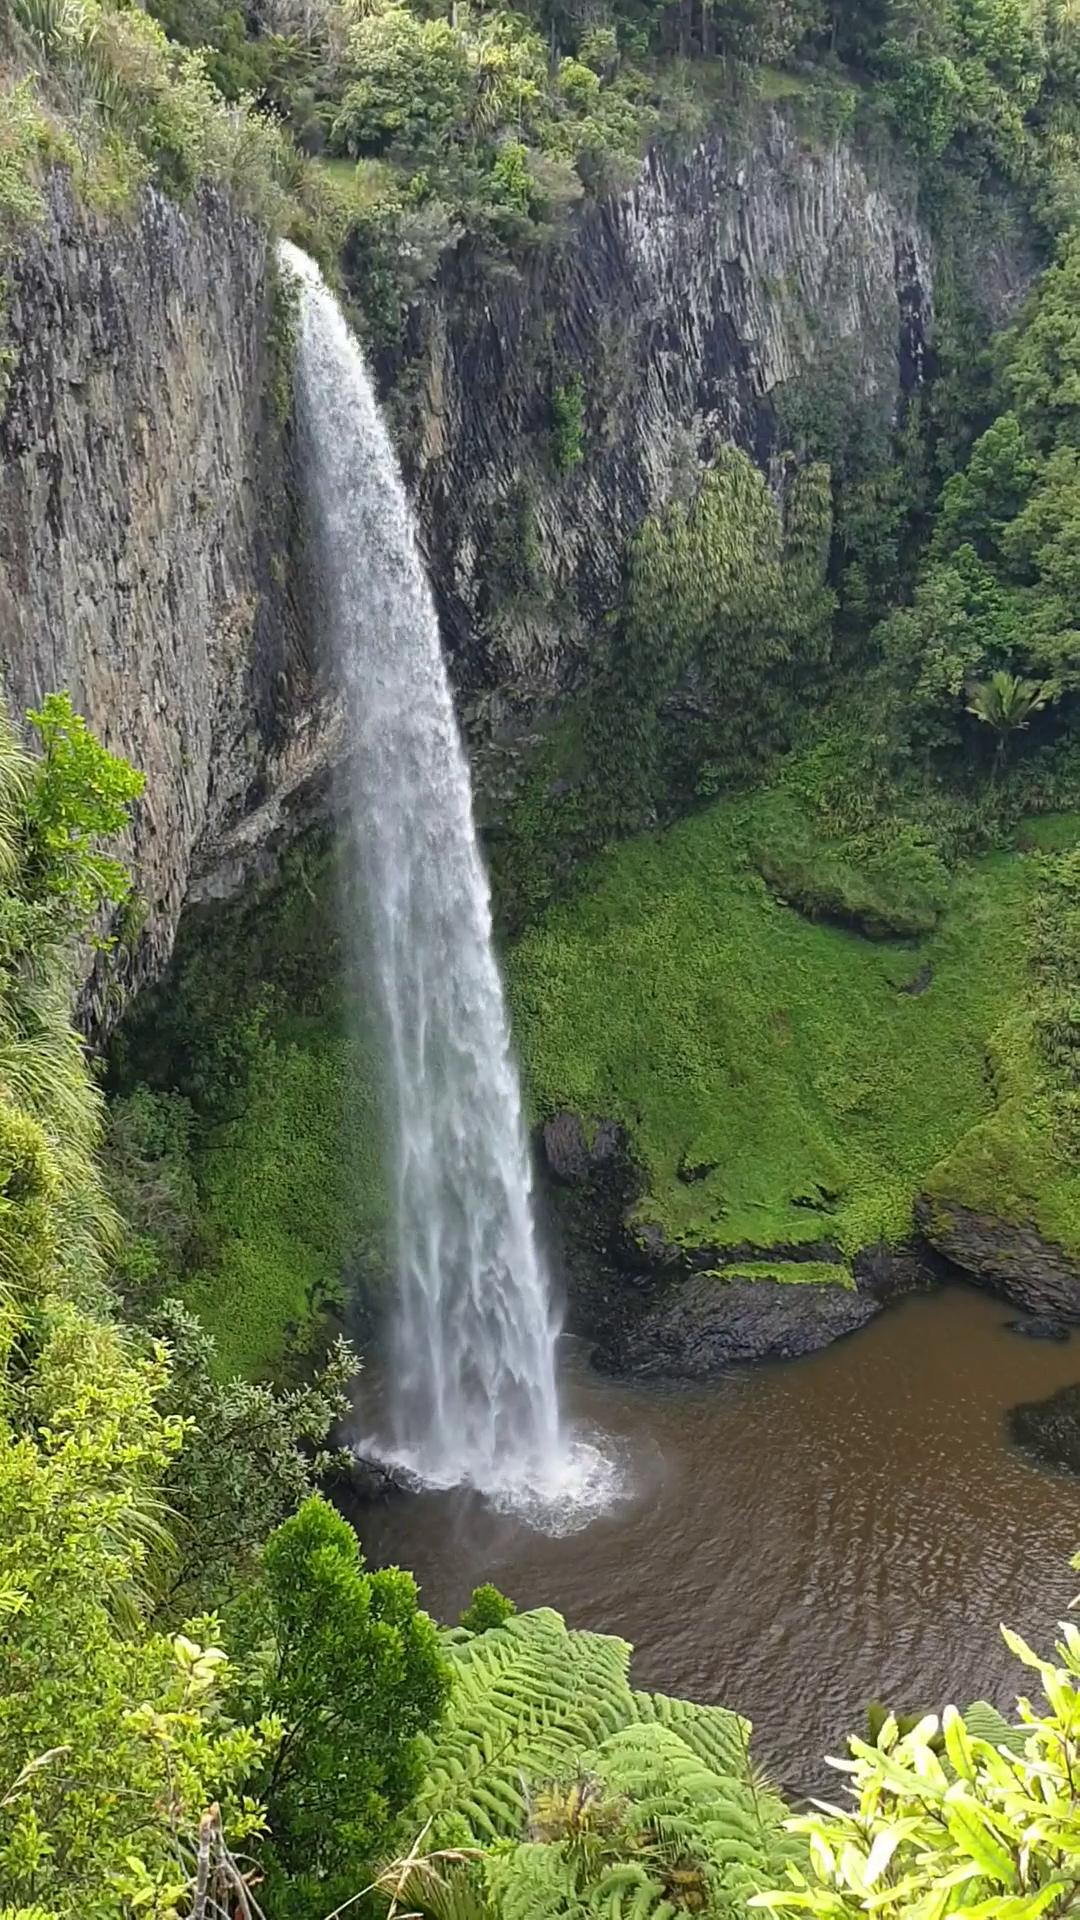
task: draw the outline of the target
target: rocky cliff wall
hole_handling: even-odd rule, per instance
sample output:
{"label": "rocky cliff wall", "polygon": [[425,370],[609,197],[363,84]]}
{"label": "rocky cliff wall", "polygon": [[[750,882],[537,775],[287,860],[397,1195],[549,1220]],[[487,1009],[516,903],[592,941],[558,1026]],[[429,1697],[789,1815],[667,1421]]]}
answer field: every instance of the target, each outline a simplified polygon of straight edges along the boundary
{"label": "rocky cliff wall", "polygon": [[[467,254],[449,260],[430,298],[413,312],[395,407],[457,676],[478,719],[477,738],[519,722],[581,679],[603,615],[617,600],[628,538],[645,515],[689,486],[722,441],[735,440],[767,467],[779,448],[775,400],[789,384],[826,363],[839,370],[848,404],[892,417],[900,391],[919,382],[931,322],[932,274],[928,241],[915,216],[913,182],[899,169],[876,173],[846,145],[808,146],[777,112],[767,112],[753,136],[711,135],[681,157],[651,154],[630,192],[580,214],[569,243],[514,275],[494,276]],[[582,460],[572,472],[558,473],[551,432],[553,396],[579,379],[584,396]]]}
{"label": "rocky cliff wall", "polygon": [[[918,380],[931,311],[929,250],[913,214],[910,182],[877,178],[847,147],[809,148],[773,113],[752,139],[709,138],[678,160],[653,154],[629,193],[582,211],[563,245],[498,274],[459,248],[413,311],[388,394],[442,608],[452,663],[477,747],[519,730],[582,678],[604,614],[617,598],[627,539],[645,514],[691,483],[720,441],[734,438],[768,467],[777,445],[774,399],[783,385],[842,349],[852,402],[892,414],[899,389]],[[132,971],[135,982],[161,971],[185,900],[231,889],[295,819],[340,749],[340,726],[309,621],[283,436],[269,400],[269,269],[265,238],[212,193],[185,211],[150,193],[133,218],[107,221],[78,206],[58,179],[50,217],[10,273],[8,337],[18,356],[0,428],[0,664],[15,711],[64,686],[104,739],[147,772],[130,848],[148,922]],[[584,398],[581,463],[561,474],[551,446],[552,395],[580,379]]]}
{"label": "rocky cliff wall", "polygon": [[211,193],[183,212],[159,195],[146,194],[135,217],[106,221],[76,204],[62,177],[55,178],[49,220],[31,237],[9,276],[8,337],[18,356],[0,429],[0,660],[11,709],[18,715],[52,689],[66,688],[110,748],[128,755],[147,775],[129,849],[148,916],[133,968],[136,981],[161,971],[186,897],[230,884],[250,849],[286,826],[290,800],[326,761],[333,732],[314,668],[313,641],[296,615],[284,557],[289,512],[282,437],[268,399],[268,261],[265,237]]}

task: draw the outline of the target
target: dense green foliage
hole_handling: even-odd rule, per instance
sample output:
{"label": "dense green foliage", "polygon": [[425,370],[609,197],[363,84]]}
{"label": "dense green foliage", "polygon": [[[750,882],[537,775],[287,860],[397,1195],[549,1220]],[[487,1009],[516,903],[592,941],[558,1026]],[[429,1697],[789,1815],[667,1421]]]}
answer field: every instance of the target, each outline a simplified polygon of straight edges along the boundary
{"label": "dense green foliage", "polygon": [[516,1610],[514,1602],[504,1595],[492,1583],[486,1583],[473,1590],[469,1606],[462,1613],[459,1623],[460,1627],[469,1633],[482,1633],[491,1628],[503,1625]]}
{"label": "dense green foliage", "polygon": [[[514,1617],[481,1633],[450,1636],[452,1682],[448,1714],[428,1750],[425,1780],[414,1805],[415,1818],[429,1823],[433,1845],[481,1848],[480,1856],[456,1869],[461,1893],[491,1912],[519,1919],[628,1913],[669,1918],[681,1909],[718,1913],[738,1911],[748,1894],[778,1873],[790,1847],[782,1832],[783,1804],[754,1774],[748,1755],[749,1726],[725,1709],[699,1706],[633,1690],[628,1677],[630,1647],[616,1638],[569,1631],[558,1613],[541,1610]],[[435,1891],[420,1872],[408,1881],[408,1898],[423,1911],[440,1912]]]}
{"label": "dense green foliage", "polygon": [[356,1373],[355,1355],[339,1340],[324,1367],[295,1388],[278,1390],[231,1376],[225,1380],[213,1340],[201,1324],[177,1299],[168,1299],[148,1317],[149,1330],[167,1345],[171,1362],[161,1401],[164,1412],[185,1423],[185,1441],[181,1457],[169,1465],[161,1483],[175,1545],[162,1572],[162,1610],[177,1618],[224,1604],[257,1575],[262,1546],[272,1532],[306,1502],[337,1458],[327,1439],[350,1405],[348,1389]]}
{"label": "dense green foliage", "polygon": [[0,742],[0,895],[4,936],[0,969],[3,1195],[0,1205],[0,1620],[5,1680],[0,1711],[0,1884],[14,1900],[45,1902],[59,1914],[111,1915],[146,1887],[154,1912],[170,1912],[186,1876],[184,1851],[203,1807],[218,1798],[233,1840],[258,1829],[260,1815],[235,1790],[273,1730],[254,1731],[219,1715],[224,1654],[160,1630],[151,1618],[155,1562],[166,1546],[156,1489],[184,1442],[184,1421],[159,1406],[168,1373],[163,1349],[140,1351],[109,1318],[105,1274],[116,1225],[94,1161],[101,1107],[69,1020],[73,932],[123,889],[119,869],[97,849],[97,827],[117,828],[139,782],[91,740],[64,701],[52,700],[38,722],[47,753],[34,764],[20,755],[6,729]]}
{"label": "dense green foliage", "polygon": [[245,1713],[252,1719],[275,1718],[285,1730],[257,1780],[271,1834],[265,1859],[276,1913],[316,1920],[338,1901],[356,1893],[358,1864],[377,1860],[391,1829],[391,1815],[406,1804],[422,1777],[424,1730],[438,1720],[449,1682],[435,1627],[419,1609],[413,1576],[394,1568],[367,1573],[353,1529],[324,1501],[312,1498],[278,1529],[267,1544],[254,1606],[257,1652],[240,1681]]}
{"label": "dense green foliage", "polygon": [[605,673],[590,702],[586,747],[596,783],[595,806],[614,832],[639,824],[672,796],[710,790],[721,764],[726,781],[744,774],[788,739],[801,693],[827,654],[832,600],[823,580],[828,545],[830,508],[826,473],[813,466],[794,475],[780,514],[757,467],[739,449],[724,449],[689,507],[674,503],[659,519],[647,521],[631,543],[625,605]]}
{"label": "dense green foliage", "polygon": [[[85,0],[14,0],[0,63],[0,256],[42,215],[47,167],[62,163],[89,204],[121,212],[149,182],[182,199],[209,185],[344,267],[381,339],[464,232],[491,257],[556,243],[570,209],[629,180],[647,140],[693,133],[721,114],[734,142],[754,100],[785,101],[811,138],[909,149],[942,260],[937,381],[871,434],[851,414],[849,373],[823,353],[824,385],[785,401],[771,482],[735,447],[680,485],[628,541],[624,592],[570,714],[547,737],[516,798],[497,871],[533,918],[570,868],[575,888],[510,954],[510,987],[536,1114],[567,1105],[625,1123],[648,1178],[638,1218],[680,1241],[761,1249],[762,1258],[717,1259],[716,1276],[849,1281],[857,1248],[906,1235],[920,1191],[941,1211],[975,1205],[1080,1252],[1080,893],[1075,736],[1080,690],[1080,273],[1076,23],[1062,0],[879,0],[862,5],[531,0],[518,12],[435,1],[157,0],[152,11]],[[953,1713],[852,1746],[857,1814],[815,1814],[785,1833],[783,1806],[752,1770],[744,1721],[630,1687],[628,1648],[478,1587],[458,1629],[439,1636],[406,1573],[367,1570],[355,1534],[318,1494],[356,1361],[341,1342],[317,1370],[311,1353],[357,1292],[376,1293],[386,1262],[375,1061],[337,945],[334,872],[301,857],[280,889],[185,932],[169,983],[144,1003],[117,1054],[104,1179],[101,1105],[70,1022],[76,940],[122,937],[128,880],[102,839],[121,832],[141,784],[55,695],[37,712],[34,765],[0,737],[0,1891],[37,1920],[154,1920],[247,1910],[250,1886],[277,1920],[377,1909],[373,1882],[432,1920],[677,1920],[682,1912],[737,1917],[760,1891],[782,1911],[1050,1916],[1075,1906],[1076,1633],[1039,1670],[1050,1714],[1020,1710],[1028,1736]],[[986,352],[963,296],[955,229],[1004,185],[1051,262],[1010,333]],[[548,363],[538,472],[569,493],[604,432],[590,368]],[[536,507],[522,479],[487,563],[493,598],[525,605],[540,576]],[[295,311],[282,284],[273,289],[268,380],[279,425],[289,420]],[[821,1243],[814,1261],[784,1260],[790,1242]]]}
{"label": "dense green foliage", "polygon": [[[333,1873],[346,1893],[362,1883],[419,1780],[419,1734],[438,1716],[445,1685],[443,1656],[408,1575],[364,1573],[355,1536],[312,1492],[356,1362],[341,1346],[322,1376],[290,1393],[219,1381],[208,1336],[175,1302],[158,1307],[150,1327],[120,1322],[109,1273],[125,1242],[98,1168],[102,1105],[69,1018],[80,936],[125,898],[128,879],[100,839],[121,829],[142,781],[94,740],[65,697],[50,697],[33,720],[43,751],[30,761],[4,732],[0,739],[0,1620],[4,1675],[0,1714],[0,1888],[44,1920],[117,1920],[138,1913],[159,1920],[190,1913],[197,1882],[221,1906],[246,1901],[245,1880],[283,1878],[290,1859],[301,1865],[278,1909],[318,1920]],[[125,1164],[185,1138],[182,1104],[139,1097],[128,1109]],[[328,1790],[337,1816],[316,1850],[313,1824]],[[133,1305],[149,1265],[128,1259],[121,1272]],[[181,1181],[160,1182],[175,1221],[189,1198]]]}

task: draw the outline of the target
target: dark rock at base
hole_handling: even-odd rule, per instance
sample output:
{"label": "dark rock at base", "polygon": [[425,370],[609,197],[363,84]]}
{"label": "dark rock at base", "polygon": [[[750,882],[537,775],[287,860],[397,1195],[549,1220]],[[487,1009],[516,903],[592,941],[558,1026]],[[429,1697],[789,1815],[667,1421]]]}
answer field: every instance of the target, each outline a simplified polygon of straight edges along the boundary
{"label": "dark rock at base", "polygon": [[637,1313],[654,1283],[643,1257],[631,1258],[626,1220],[644,1187],[644,1175],[635,1160],[625,1130],[609,1118],[588,1123],[571,1110],[558,1113],[539,1131],[539,1169],[546,1178],[547,1226],[558,1242],[557,1266],[567,1280],[567,1324],[570,1331],[593,1336]]}
{"label": "dark rock at base", "polygon": [[1032,1315],[1053,1320],[1080,1321],[1080,1263],[1059,1246],[1045,1239],[1034,1226],[1014,1224],[951,1202],[940,1202],[923,1195],[916,1203],[916,1222],[929,1243],[964,1273]]}
{"label": "dark rock at base", "polygon": [[1013,1320],[1006,1324],[1008,1329],[1029,1339],[1062,1343],[1068,1340],[1070,1336],[1069,1328],[1059,1320],[1044,1316]]}
{"label": "dark rock at base", "polygon": [[[658,1275],[670,1275],[677,1272],[685,1273],[695,1262],[696,1253],[669,1240],[660,1226],[653,1222],[642,1222],[626,1228],[616,1245],[616,1251],[621,1263],[631,1271],[644,1268]],[[712,1264],[707,1259],[707,1250],[701,1250],[703,1264]]]}
{"label": "dark rock at base", "polygon": [[709,1379],[733,1367],[769,1359],[790,1359],[809,1354],[862,1327],[880,1311],[880,1303],[869,1295],[832,1285],[784,1283],[770,1280],[726,1282],[702,1275],[675,1285],[631,1326],[618,1332],[595,1352],[594,1363],[603,1370],[653,1378]]}
{"label": "dark rock at base", "polygon": [[591,1157],[583,1122],[578,1114],[563,1110],[545,1124],[542,1130],[542,1141],[545,1163],[553,1178],[564,1184],[577,1185],[587,1177],[591,1167]]}
{"label": "dark rock at base", "polygon": [[367,1505],[383,1502],[409,1489],[407,1483],[382,1463],[346,1449],[336,1457],[328,1479],[329,1491],[341,1490],[353,1503]]}
{"label": "dark rock at base", "polygon": [[945,1278],[945,1265],[927,1249],[913,1244],[897,1247],[879,1243],[861,1250],[854,1258],[853,1268],[857,1290],[884,1305],[911,1292],[928,1291]]}
{"label": "dark rock at base", "polygon": [[1080,1473],[1080,1384],[1062,1389],[1043,1401],[1021,1404],[1011,1410],[1008,1416],[1010,1434],[1015,1443],[1033,1455],[1042,1463]]}
{"label": "dark rock at base", "polygon": [[579,1185],[610,1164],[618,1155],[623,1141],[622,1130],[612,1121],[601,1121],[596,1124],[590,1144],[583,1118],[571,1111],[561,1111],[546,1123],[542,1130],[542,1143],[546,1167],[554,1179],[565,1185]]}

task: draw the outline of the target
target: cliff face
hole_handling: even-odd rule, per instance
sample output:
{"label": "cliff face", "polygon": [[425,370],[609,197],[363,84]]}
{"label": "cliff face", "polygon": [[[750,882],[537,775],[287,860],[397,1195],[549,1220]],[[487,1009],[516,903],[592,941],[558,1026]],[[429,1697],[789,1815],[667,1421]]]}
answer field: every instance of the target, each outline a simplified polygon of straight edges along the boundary
{"label": "cliff face", "polygon": [[17,715],[51,689],[67,688],[103,739],[146,771],[146,794],[137,807],[129,850],[148,915],[133,978],[151,977],[165,965],[184,899],[230,882],[245,850],[284,826],[291,798],[327,757],[327,716],[316,687],[308,638],[294,615],[275,538],[288,516],[281,438],[268,403],[268,264],[264,236],[211,195],[186,212],[150,193],[132,220],[106,222],[76,206],[60,180],[54,182],[50,219],[25,248],[10,277],[8,336],[18,355],[0,431],[0,656],[8,699]]}
{"label": "cliff face", "polygon": [[[15,712],[64,686],[104,739],[147,772],[129,849],[148,912],[132,983],[162,970],[184,901],[231,889],[291,826],[340,749],[340,724],[303,608],[302,543],[290,503],[286,440],[269,404],[272,310],[265,239],[212,194],[185,211],[149,194],[134,218],[108,222],[77,206],[58,180],[50,217],[11,271],[8,338],[18,357],[0,429],[0,663]],[[653,155],[630,192],[582,212],[562,246],[499,276],[459,249],[413,314],[389,398],[443,612],[452,663],[477,747],[518,730],[580,680],[603,613],[615,602],[628,538],[645,513],[686,488],[720,441],[733,437],[768,467],[777,444],[774,399],[780,387],[840,354],[850,400],[892,414],[899,389],[918,380],[932,297],[927,249],[903,183],[882,184],[844,146],[812,151],[771,115],[752,142],[709,138],[679,161]],[[584,403],[580,464],[560,474],[551,438],[552,397],[580,382]]]}
{"label": "cliff face", "polygon": [[[775,399],[788,384],[829,367],[847,406],[893,416],[899,392],[919,381],[932,310],[928,243],[915,218],[910,181],[875,179],[846,145],[811,149],[772,113],[752,141],[711,136],[679,160],[653,153],[629,193],[581,213],[570,241],[556,256],[539,256],[521,276],[495,280],[467,256],[450,260],[431,298],[414,315],[407,345],[409,401],[399,392],[405,451],[457,677],[481,719],[478,736],[519,719],[579,680],[601,617],[617,600],[627,541],[643,516],[688,487],[721,442],[734,439],[767,468],[778,446]],[[584,399],[580,465],[560,475],[552,438],[553,398],[578,382]]]}

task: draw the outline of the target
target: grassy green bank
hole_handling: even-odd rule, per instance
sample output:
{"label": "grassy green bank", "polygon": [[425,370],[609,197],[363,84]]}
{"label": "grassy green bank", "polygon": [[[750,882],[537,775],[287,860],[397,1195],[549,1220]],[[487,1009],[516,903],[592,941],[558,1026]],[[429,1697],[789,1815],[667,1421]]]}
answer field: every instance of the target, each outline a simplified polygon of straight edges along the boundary
{"label": "grassy green bank", "polygon": [[[796,828],[785,796],[768,792],[720,803],[662,833],[644,834],[599,858],[572,899],[550,911],[510,955],[509,980],[517,1037],[537,1117],[566,1106],[625,1124],[648,1178],[638,1214],[679,1242],[772,1245],[830,1240],[848,1254],[873,1241],[899,1241],[910,1231],[915,1196],[925,1189],[1034,1223],[1067,1246],[1080,1246],[1075,1193],[1056,1156],[1031,1011],[1030,922],[1044,862],[1020,847],[968,861],[956,870],[875,871],[826,838],[801,841],[798,859],[762,856]],[[925,929],[916,937],[871,938],[839,915],[883,932],[885,923]],[[1079,825],[1072,819],[1057,833],[1067,844]]]}
{"label": "grassy green bank", "polygon": [[[534,1119],[566,1107],[624,1123],[648,1179],[637,1215],[683,1245],[750,1245],[764,1256],[725,1267],[723,1275],[850,1283],[850,1257],[862,1246],[907,1236],[917,1194],[1035,1226],[1049,1239],[1080,1253],[1080,1196],[1060,1139],[1060,1096],[1042,1044],[1034,930],[1045,922],[1046,877],[1080,840],[1080,817],[1060,815],[1024,824],[1012,846],[948,868],[907,826],[862,843],[826,834],[791,783],[719,803],[665,831],[640,835],[595,860],[574,891],[510,949],[506,966],[515,1030]],[[363,993],[345,987],[337,870],[329,850],[294,853],[278,888],[189,925],[168,982],[148,1000],[122,1046],[114,1137],[128,1121],[122,1201],[151,1244],[152,1289],[179,1290],[215,1335],[223,1374],[280,1375],[303,1363],[320,1331],[376,1298],[387,1273],[387,1209],[376,1045],[365,1029]],[[841,1257],[787,1263],[769,1248],[831,1242]],[[163,1236],[161,1194],[168,1188],[178,1218]]]}

